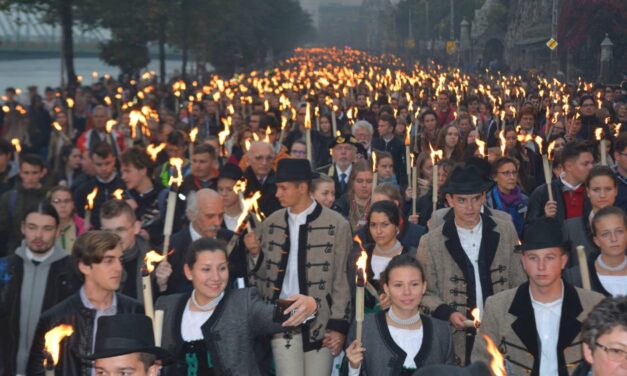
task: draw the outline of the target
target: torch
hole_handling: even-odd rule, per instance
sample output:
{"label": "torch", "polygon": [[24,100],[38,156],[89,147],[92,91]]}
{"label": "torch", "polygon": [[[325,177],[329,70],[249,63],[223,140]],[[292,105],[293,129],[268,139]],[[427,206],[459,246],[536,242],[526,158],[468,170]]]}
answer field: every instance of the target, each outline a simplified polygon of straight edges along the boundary
{"label": "torch", "polygon": [[337,123],[336,112],[338,109],[338,108],[334,103],[332,106],[331,116],[332,126],[333,135],[335,135],[337,131]]}
{"label": "torch", "polygon": [[415,215],[417,210],[416,205],[418,189],[418,166],[417,161],[413,154],[410,155],[410,156],[412,167],[413,168],[411,176],[412,178],[411,182],[412,192],[412,214]]}
{"label": "torch", "polygon": [[115,199],[119,200],[123,200],[124,190],[120,188],[119,188],[115,190],[112,195]]}
{"label": "torch", "polygon": [[[410,131],[411,125],[408,125],[407,127],[405,139],[405,152],[406,168],[406,172],[409,180],[410,174],[410,158],[411,150],[410,146],[411,140]],[[416,175],[412,178],[416,179]]]}
{"label": "torch", "polygon": [[66,324],[61,324],[46,332],[44,336],[45,342],[45,348],[46,356],[44,361],[45,373],[46,376],[54,376],[55,372],[55,368],[59,361],[60,351],[60,344],[63,339],[73,334],[73,326]]}
{"label": "torch", "polygon": [[603,137],[603,129],[598,127],[595,131],[595,136],[597,141],[598,140],[600,144],[600,149],[601,165],[607,166],[607,153],[605,140]]}
{"label": "torch", "polygon": [[152,161],[156,161],[158,154],[166,147],[166,143],[162,143],[158,145],[151,144],[147,146],[146,151],[147,153],[150,157]]}
{"label": "torch", "polygon": [[194,152],[194,146],[199,130],[197,127],[195,127],[189,132],[190,142],[189,151],[190,159],[193,154]]}
{"label": "torch", "polygon": [[183,159],[179,158],[170,158],[170,165],[175,167],[175,173],[170,176],[169,184],[170,188],[168,195],[166,210],[166,214],[164,226],[164,245],[162,251],[165,256],[168,253],[170,237],[172,232],[174,217],[176,207],[177,193],[178,187],[182,184],[183,180],[182,168],[183,164]]}
{"label": "torch", "polygon": [[480,319],[480,313],[479,308],[475,308],[471,311],[471,315],[473,318],[473,320],[466,320],[464,321],[464,325],[468,328],[479,328],[481,322]]}
{"label": "torch", "polygon": [[[547,187],[548,197],[548,201],[553,201],[553,194],[551,185],[552,179],[552,171],[549,162],[549,156],[552,150],[554,145],[554,141],[549,144],[547,150],[547,154],[542,154],[543,170]],[[539,144],[541,151],[541,141]]]}
{"label": "torch", "polygon": [[87,202],[87,203],[85,207],[85,225],[88,230],[91,226],[91,218],[92,210],[94,205],[94,201],[97,195],[98,191],[98,187],[97,186],[86,196]]}
{"label": "torch", "polygon": [[483,141],[479,139],[476,139],[475,142],[478,147],[478,150],[481,155],[483,159],[487,160],[486,145],[487,144]]}
{"label": "torch", "polygon": [[249,222],[248,221],[248,215],[251,209],[254,207],[261,196],[261,192],[257,190],[250,198],[246,199],[242,199],[241,204],[242,208],[242,212],[239,217],[237,221],[237,225],[235,229],[234,234],[227,245],[227,256],[231,254],[237,243],[242,232],[246,228],[251,231]]}
{"label": "torch", "polygon": [[218,133],[218,137],[222,156],[225,157],[227,156],[227,151],[225,143],[230,133],[229,125],[225,123],[224,129]]}
{"label": "torch", "polygon": [[443,154],[442,150],[435,151],[429,142],[430,151],[431,149],[430,155],[433,167],[432,178],[432,202],[433,212],[435,212],[437,207],[438,195],[438,173],[437,162],[442,158]]}
{"label": "torch", "polygon": [[378,183],[377,163],[376,151],[373,151],[371,155],[372,157],[372,171],[373,175],[372,186],[372,193],[371,198],[372,200],[372,195],[374,195],[375,189]]}
{"label": "torch", "polygon": [[492,359],[490,363],[490,368],[494,376],[505,376],[507,375],[504,358],[496,345],[488,335],[482,333],[482,336],[485,340],[487,344],[487,352],[491,355]]}
{"label": "torch", "polygon": [[305,124],[306,138],[307,155],[307,159],[312,163],[312,155],[311,134],[311,122],[310,103],[308,102],[306,106]]}
{"label": "torch", "polygon": [[361,242],[357,236],[353,238],[360,245],[361,253],[356,263],[356,311],[355,315],[356,325],[356,339],[360,344],[362,340],[363,323],[365,316],[365,287],[367,280],[366,268],[368,255],[362,247]]}
{"label": "torch", "polygon": [[68,128],[70,136],[73,136],[73,108],[75,103],[73,99],[74,98],[69,97],[65,99],[67,104],[68,110],[67,114],[68,122]]}
{"label": "torch", "polygon": [[71,141],[67,135],[63,132],[63,128],[62,127],[58,121],[54,121],[52,124],[52,125],[66,143],[71,143]]}
{"label": "torch", "polygon": [[580,273],[581,274],[582,284],[583,288],[589,290],[591,289],[591,285],[589,271],[588,264],[585,252],[585,249],[583,245],[578,245],[576,248],[578,257]]}
{"label": "torch", "polygon": [[116,121],[111,119],[106,122],[106,131],[107,135],[106,140],[107,143],[111,144],[111,137],[110,137],[112,130],[113,132],[113,128],[117,123]]}
{"label": "torch", "polygon": [[21,147],[20,140],[17,138],[13,138],[11,141],[11,142],[15,149],[14,160],[15,163],[18,167],[20,163],[20,153],[22,148]]}
{"label": "torch", "polygon": [[155,268],[155,264],[160,262],[167,256],[164,254],[160,254],[152,249],[151,251],[146,254],[144,258],[145,267],[142,271],[142,277],[143,295],[145,311],[146,316],[150,317],[154,322],[153,294],[152,291],[152,287],[150,275]]}
{"label": "torch", "polygon": [[506,139],[504,133],[506,133],[502,129],[499,133],[500,144],[501,152],[501,156],[505,156],[506,154]]}

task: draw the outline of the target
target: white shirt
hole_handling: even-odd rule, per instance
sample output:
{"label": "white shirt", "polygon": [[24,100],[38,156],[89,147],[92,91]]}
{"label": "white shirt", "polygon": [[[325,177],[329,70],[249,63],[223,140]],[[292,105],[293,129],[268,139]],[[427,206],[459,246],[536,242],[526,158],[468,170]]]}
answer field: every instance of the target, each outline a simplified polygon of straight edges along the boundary
{"label": "white shirt", "polygon": [[604,275],[598,274],[599,279],[604,288],[614,297],[627,295],[627,276],[614,276]]}
{"label": "white shirt", "polygon": [[201,327],[212,315],[214,311],[213,310],[205,312],[201,311],[191,311],[189,308],[189,304],[190,303],[186,304],[182,319],[181,332],[182,339],[187,342],[202,340],[203,338]]}
{"label": "white shirt", "polygon": [[338,181],[341,182],[342,180],[341,174],[343,173],[346,174],[345,179],[345,183],[348,184],[348,181],[350,177],[352,169],[352,164],[349,164],[348,168],[347,169],[342,171],[338,165],[336,163],[335,167],[336,166]]}
{"label": "white shirt", "polygon": [[194,228],[191,222],[189,225],[189,229],[192,242],[197,240],[201,238],[202,237]]}
{"label": "white shirt", "polygon": [[537,333],[541,343],[540,368],[540,376],[550,376],[558,374],[557,343],[558,344],[561,315],[563,299],[563,284],[562,287],[562,298],[548,303],[542,303],[534,299],[531,291],[529,292],[535,317]]}
{"label": "white shirt", "polygon": [[237,224],[240,215],[230,216],[229,215],[225,213],[223,216],[224,223],[228,230],[235,231]]}
{"label": "white shirt", "polygon": [[378,280],[380,279],[380,275],[385,269],[391,260],[391,258],[382,256],[374,255],[373,253],[371,262],[371,266],[373,273],[373,279]]}
{"label": "white shirt", "polygon": [[460,240],[461,245],[472,265],[474,272],[476,301],[477,307],[482,314],[483,310],[483,296],[480,276],[479,271],[478,260],[482,237],[482,220],[480,219],[479,223],[472,229],[466,229],[456,225],[457,232]]}
{"label": "white shirt", "polygon": [[580,185],[581,187],[581,183],[575,186],[576,185],[572,185],[564,179],[565,175],[565,173],[563,173],[560,175],[560,179],[563,185],[569,189],[569,190],[574,191],[579,188]]}
{"label": "white shirt", "polygon": [[313,212],[317,204],[315,200],[312,200],[312,204],[306,209],[300,213],[294,214],[289,207],[288,210],[288,222],[290,237],[289,241],[290,243],[289,255],[282,287],[280,298],[286,299],[293,295],[300,293],[298,273],[299,236],[300,226],[306,223],[307,216]]}

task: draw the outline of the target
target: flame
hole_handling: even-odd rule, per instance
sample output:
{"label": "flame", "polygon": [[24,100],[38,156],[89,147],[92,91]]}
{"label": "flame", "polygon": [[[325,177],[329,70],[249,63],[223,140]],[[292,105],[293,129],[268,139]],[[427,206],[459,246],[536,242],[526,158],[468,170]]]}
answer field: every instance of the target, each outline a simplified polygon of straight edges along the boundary
{"label": "flame", "polygon": [[547,150],[547,154],[549,159],[552,160],[553,158],[552,159],[553,154],[553,150],[555,146],[555,140],[554,140],[548,145]]}
{"label": "flame", "polygon": [[377,159],[376,152],[374,152],[371,154],[372,158],[372,172],[375,173],[377,172]]}
{"label": "flame", "polygon": [[52,125],[58,132],[62,132],[62,127],[58,121],[54,121],[52,124]]}
{"label": "flame", "polygon": [[144,262],[146,266],[146,271],[149,275],[154,269],[156,264],[162,261],[166,256],[159,253],[153,250],[152,250],[146,254],[144,258]]}
{"label": "flame", "polygon": [[123,200],[124,189],[119,188],[115,190],[112,195],[117,199],[119,200]]}
{"label": "flame", "polygon": [[483,141],[477,138],[475,141],[478,147],[478,150],[482,157],[486,157],[486,143]]}
{"label": "flame", "polygon": [[233,187],[233,191],[237,194],[245,192],[247,184],[246,178],[241,180],[238,180]]}
{"label": "flame", "polygon": [[94,188],[86,197],[87,201],[86,210],[91,210],[93,209],[94,201],[97,195],[98,191],[98,187],[94,187]]}
{"label": "flame", "polygon": [[10,107],[6,105],[2,106],[2,108],[3,112],[7,112],[6,113],[10,112]]}
{"label": "flame", "polygon": [[244,141],[246,151],[250,150],[251,144],[250,140],[248,139],[246,139],[245,142]]}
{"label": "flame", "polygon": [[108,96],[104,97],[104,102],[108,105],[106,106],[111,106],[111,102],[112,103],[110,98],[111,97]]}
{"label": "flame", "polygon": [[358,244],[361,251],[360,255],[356,263],[356,272],[357,274],[356,279],[359,284],[363,279],[363,284],[367,283],[367,272],[366,274],[367,260],[368,256],[366,251],[364,250],[363,245],[359,236],[355,235],[352,239]]}
{"label": "flame", "polygon": [[106,132],[110,134],[113,128],[117,123],[115,120],[108,120],[106,124]]}
{"label": "flame", "polygon": [[225,145],[223,144],[227,141],[226,140],[230,134],[230,131],[228,126],[225,126],[224,130],[218,133],[219,143],[221,145]]}
{"label": "flame", "polygon": [[501,151],[502,156],[505,156],[506,148],[506,140],[504,130],[503,128],[499,133],[499,135]]}
{"label": "flame", "polygon": [[487,344],[487,349],[488,353],[493,357],[490,363],[490,368],[494,376],[505,376],[507,375],[504,363],[504,357],[500,352],[495,344],[489,336],[485,334],[482,334],[482,337],[486,340]]}
{"label": "flame", "polygon": [[199,129],[196,127],[194,127],[189,133],[190,140],[193,144],[196,140],[197,136],[199,132]]}
{"label": "flame", "polygon": [[305,123],[304,125],[306,129],[310,129],[311,127],[311,120],[310,107],[310,103],[308,102],[306,106]]}
{"label": "flame", "polygon": [[475,328],[478,328],[480,325],[481,320],[480,319],[480,310],[476,307],[471,311],[471,315],[473,318],[473,323]]}
{"label": "flame", "polygon": [[596,128],[594,134],[595,132],[595,136],[596,140],[600,141],[602,138],[603,133],[603,129],[601,128]]}
{"label": "flame", "polygon": [[239,229],[242,225],[246,218],[246,217],[255,204],[259,199],[261,196],[261,192],[257,191],[249,198],[243,200],[243,205],[242,212],[240,216],[237,221],[237,224],[236,229]]}
{"label": "flame", "polygon": [[438,161],[443,158],[443,151],[441,150],[435,151],[430,143],[429,142],[430,152],[430,157],[433,165],[435,166]]}
{"label": "flame", "polygon": [[177,187],[181,185],[183,181],[182,167],[184,162],[183,159],[179,158],[170,158],[169,162],[171,166],[175,167],[176,171],[175,175],[170,176],[169,183],[171,187],[174,183]]}
{"label": "flame", "polygon": [[156,146],[153,144],[148,145],[147,149],[146,150],[149,155],[153,161],[156,161],[157,157],[158,154],[166,147],[166,143],[162,143]]}
{"label": "flame", "polygon": [[543,140],[540,136],[535,136],[533,139],[538,146],[540,154],[542,154]]}
{"label": "flame", "polygon": [[13,138],[11,141],[11,142],[15,148],[16,152],[19,153],[20,153],[22,149],[21,147],[20,140],[17,138]]}
{"label": "flame", "polygon": [[270,143],[270,139],[269,137],[272,132],[271,127],[268,126],[266,129],[265,134],[264,142],[269,143]]}
{"label": "flame", "polygon": [[[46,332],[44,336],[45,342],[45,349],[48,354],[52,357],[53,365],[54,367],[59,363],[60,343],[64,338],[72,335],[74,331],[72,326],[67,324],[62,324],[57,326]],[[46,360],[45,366],[49,367],[48,360]]]}
{"label": "flame", "polygon": [[411,141],[411,134],[410,136],[411,128],[411,124],[408,124],[406,127],[405,145],[408,146],[410,145]]}
{"label": "flame", "polygon": [[66,101],[68,108],[72,109],[74,106],[75,102],[72,98],[68,97],[67,99],[66,97]]}

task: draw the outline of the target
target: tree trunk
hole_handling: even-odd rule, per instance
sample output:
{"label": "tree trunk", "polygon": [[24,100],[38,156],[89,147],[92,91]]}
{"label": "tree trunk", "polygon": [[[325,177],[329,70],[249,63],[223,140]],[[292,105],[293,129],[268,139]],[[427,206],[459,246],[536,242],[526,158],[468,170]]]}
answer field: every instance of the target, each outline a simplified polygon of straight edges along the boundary
{"label": "tree trunk", "polygon": [[66,70],[67,78],[67,87],[69,95],[73,97],[77,84],[77,79],[74,67],[74,63],[73,59],[74,55],[73,48],[73,29],[72,31],[73,21],[72,0],[57,0],[57,7],[61,30],[62,38],[62,52]]}
{"label": "tree trunk", "polygon": [[188,59],[189,46],[188,45],[189,34],[189,30],[187,22],[189,21],[189,4],[188,0],[182,0],[181,7],[182,18],[183,22],[181,23],[182,27],[182,67],[181,72],[183,81],[187,78],[186,71]]}
{"label": "tree trunk", "polygon": [[159,81],[161,86],[165,85],[166,80],[165,45],[166,40],[165,23],[166,20],[162,17],[159,23],[158,37],[159,55]]}

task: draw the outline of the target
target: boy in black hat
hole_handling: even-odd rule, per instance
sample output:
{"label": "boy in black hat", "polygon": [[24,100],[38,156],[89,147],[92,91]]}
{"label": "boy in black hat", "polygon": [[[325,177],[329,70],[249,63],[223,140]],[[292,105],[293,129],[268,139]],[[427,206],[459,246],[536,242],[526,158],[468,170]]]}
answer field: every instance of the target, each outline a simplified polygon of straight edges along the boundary
{"label": "boy in black hat", "polygon": [[242,178],[243,174],[240,168],[236,165],[232,163],[227,163],[220,170],[217,182],[217,192],[222,198],[224,203],[223,226],[227,229],[232,231],[236,230],[237,223],[242,211],[237,193],[234,192],[234,187],[238,180]]}
{"label": "boy in black hat", "polygon": [[97,375],[115,375],[130,374],[134,376],[157,376],[162,365],[170,361],[172,357],[169,352],[155,345],[152,322],[147,316],[135,314],[107,316],[99,318],[96,336],[94,353],[84,359],[94,361],[94,366]]}
{"label": "boy in black hat", "polygon": [[[582,360],[582,354],[580,334],[583,322],[592,308],[604,298],[601,294],[573,287],[561,280],[561,273],[567,262],[568,257],[563,242],[561,227],[558,220],[553,218],[543,218],[529,224],[521,248],[522,253],[521,260],[529,281],[515,288],[497,294],[487,299],[480,329],[480,333],[490,336],[504,355],[512,374],[553,375],[565,376],[573,372],[574,366]],[[472,361],[490,361],[490,356],[486,349],[486,342],[480,335],[474,345],[472,356]]]}
{"label": "boy in black hat", "polygon": [[244,241],[249,253],[250,279],[265,300],[273,302],[300,293],[314,297],[319,306],[318,315],[301,329],[275,336],[271,341],[278,375],[328,375],[331,371],[332,360],[342,349],[350,318],[350,294],[346,271],[347,256],[352,244],[350,227],[346,219],[336,212],[320,205],[313,200],[309,193],[311,181],[317,174],[312,173],[309,161],[302,159],[284,159],[279,162],[276,177],[277,197],[284,208],[275,212],[266,219],[259,228],[245,236]]}
{"label": "boy in black hat", "polygon": [[351,134],[345,134],[335,138],[330,144],[332,163],[321,167],[316,170],[317,172],[326,174],[334,179],[335,184],[336,198],[341,197],[347,190],[349,181],[352,171],[352,165],[355,161],[357,151],[359,143]]}
{"label": "boy in black hat", "polygon": [[423,264],[428,288],[422,304],[434,317],[450,322],[455,330],[453,334],[456,355],[461,365],[469,364],[475,329],[467,329],[466,320],[472,320],[471,310],[477,308],[482,311],[485,299],[492,294],[517,286],[524,281],[524,274],[521,268],[518,255],[513,254],[513,250],[518,241],[517,233],[511,224],[480,212],[485,200],[485,192],[491,188],[493,182],[487,181],[475,166],[456,168],[449,177],[442,190],[450,207],[452,208],[453,216],[421,238],[417,258]]}

